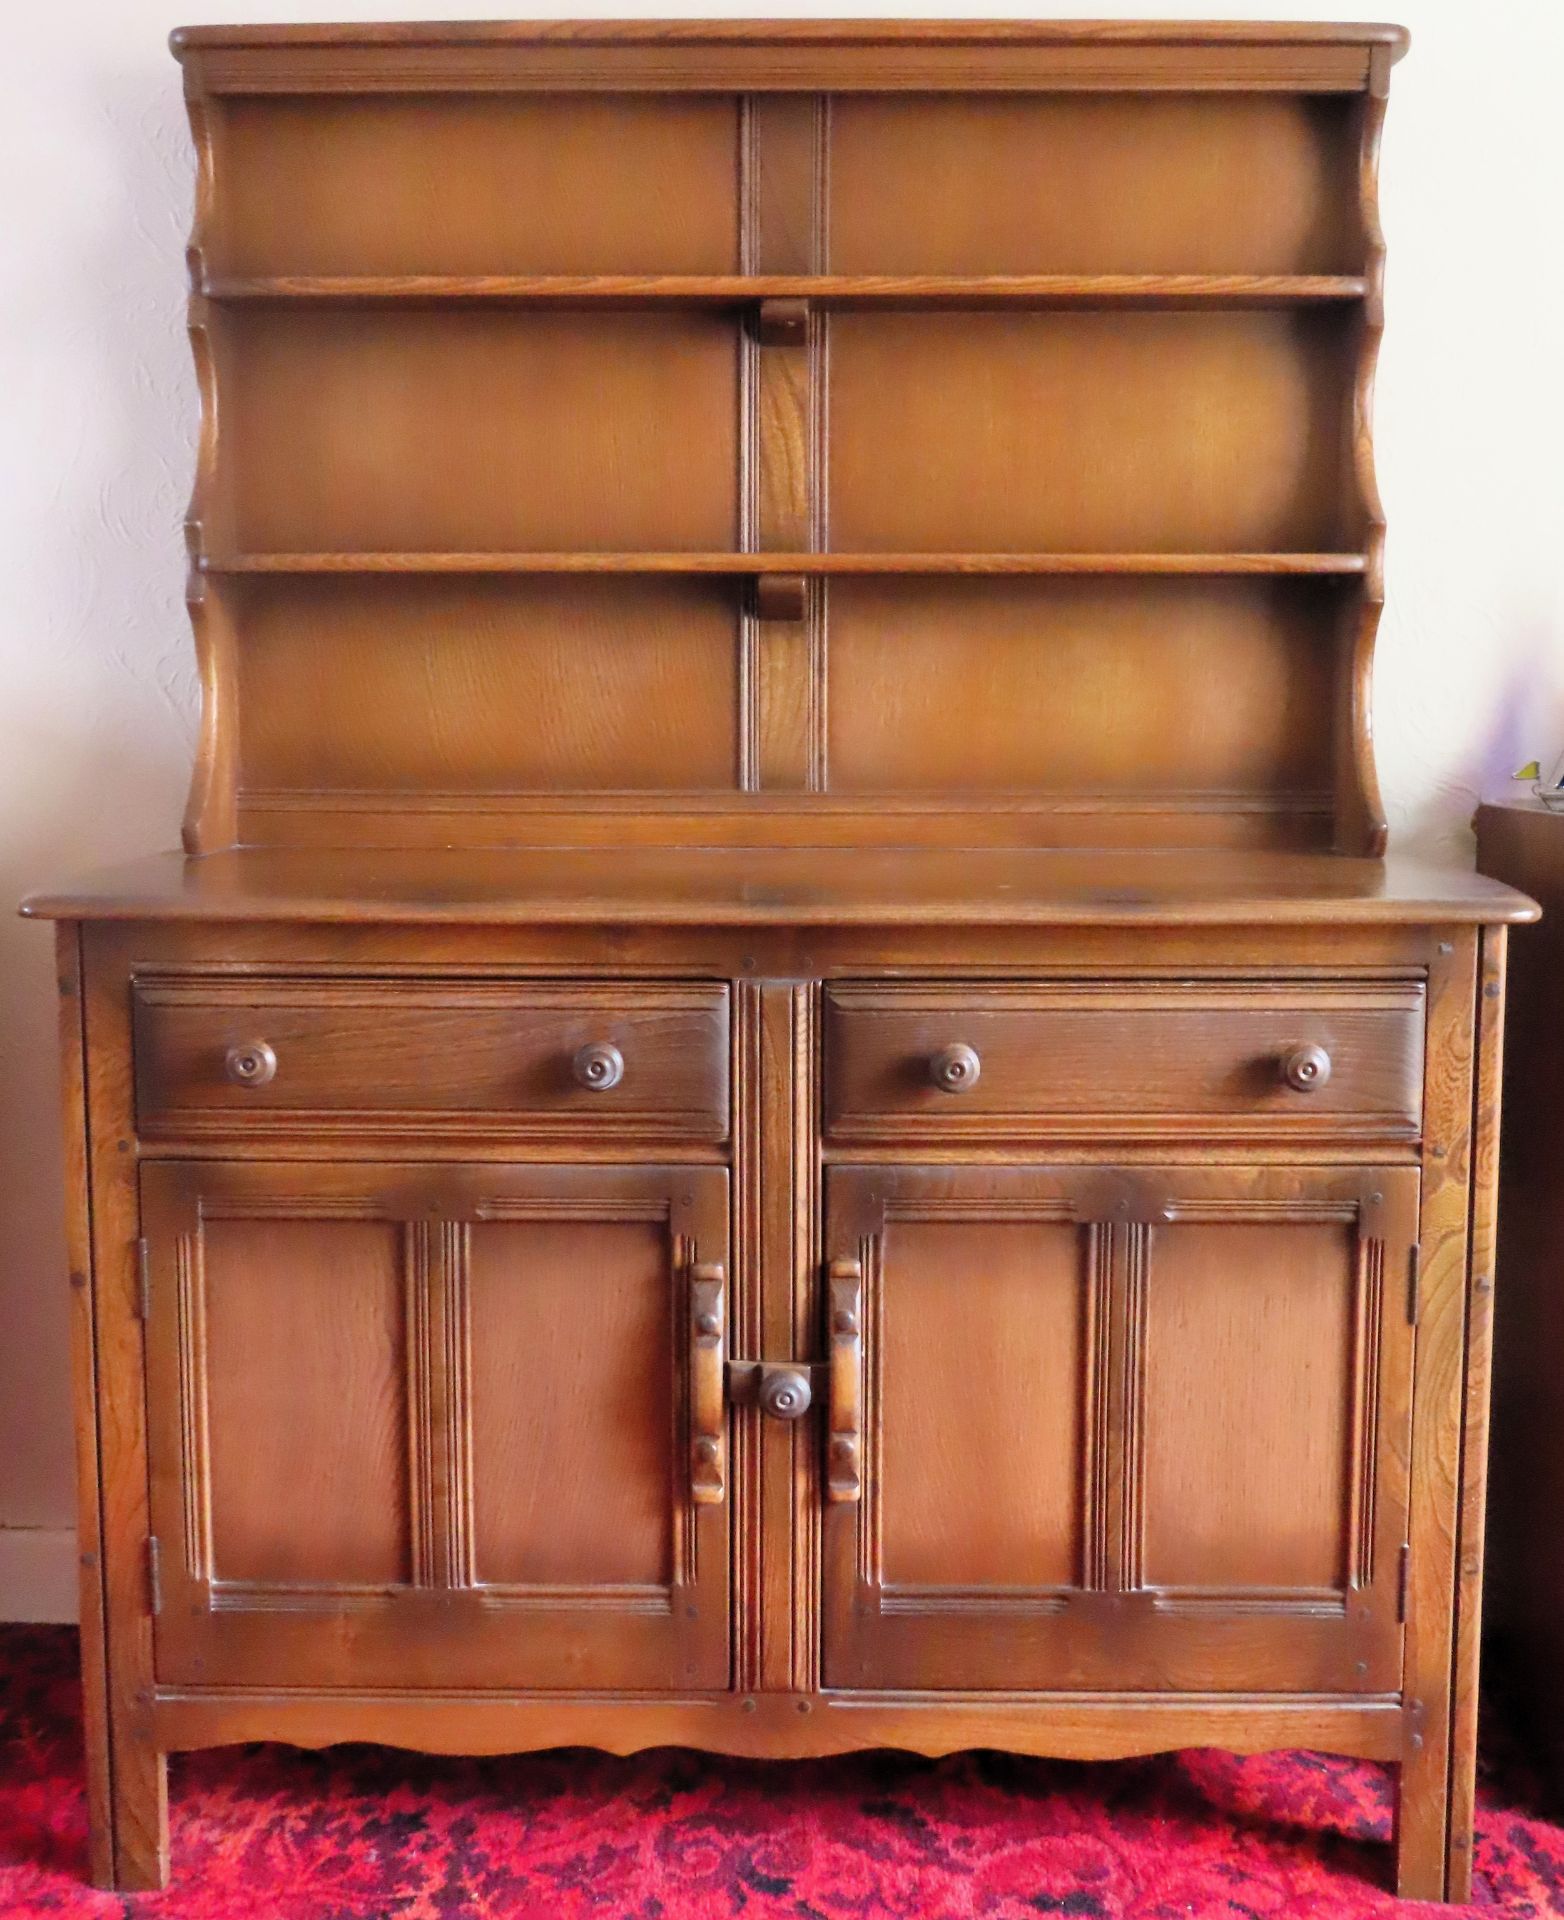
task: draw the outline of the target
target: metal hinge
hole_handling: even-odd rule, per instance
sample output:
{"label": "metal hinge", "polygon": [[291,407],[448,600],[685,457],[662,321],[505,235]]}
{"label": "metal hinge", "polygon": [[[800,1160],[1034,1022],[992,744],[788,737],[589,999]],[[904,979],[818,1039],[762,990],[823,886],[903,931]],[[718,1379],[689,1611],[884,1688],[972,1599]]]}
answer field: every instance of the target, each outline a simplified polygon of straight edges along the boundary
{"label": "metal hinge", "polygon": [[1397,1593],[1397,1623],[1405,1624],[1407,1615],[1410,1575],[1411,1551],[1409,1543],[1403,1543],[1400,1549],[1399,1558]]}
{"label": "metal hinge", "polygon": [[1414,1328],[1419,1324],[1421,1300],[1420,1295],[1421,1263],[1420,1243],[1413,1242],[1409,1251],[1407,1305],[1407,1321]]}
{"label": "metal hinge", "polygon": [[162,1599],[160,1561],[160,1544],[157,1536],[153,1534],[146,1538],[146,1559],[148,1590],[148,1612],[155,1616],[161,1613]]}
{"label": "metal hinge", "polygon": [[151,1253],[149,1239],[142,1237],[136,1243],[138,1284],[137,1307],[139,1320],[146,1322],[150,1315],[151,1268]]}

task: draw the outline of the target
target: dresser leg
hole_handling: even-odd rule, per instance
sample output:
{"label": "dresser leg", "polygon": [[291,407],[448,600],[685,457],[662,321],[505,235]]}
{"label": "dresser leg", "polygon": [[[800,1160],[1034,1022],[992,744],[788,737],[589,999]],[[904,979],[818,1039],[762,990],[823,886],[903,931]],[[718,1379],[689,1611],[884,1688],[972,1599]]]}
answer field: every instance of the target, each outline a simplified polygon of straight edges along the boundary
{"label": "dresser leg", "polygon": [[[127,1752],[117,1753],[110,1799],[110,1826],[106,1847],[96,1840],[92,1850],[95,1882],[121,1892],[153,1891],[166,1886],[169,1868],[167,1788],[167,1755],[132,1742]],[[113,1863],[107,1881],[98,1878],[98,1861],[106,1856]]]}
{"label": "dresser leg", "polygon": [[1411,1753],[1400,1769],[1396,1821],[1396,1890],[1399,1898],[1441,1902],[1448,1897],[1446,1881],[1449,1797],[1444,1765],[1445,1755],[1441,1742],[1428,1742]]}

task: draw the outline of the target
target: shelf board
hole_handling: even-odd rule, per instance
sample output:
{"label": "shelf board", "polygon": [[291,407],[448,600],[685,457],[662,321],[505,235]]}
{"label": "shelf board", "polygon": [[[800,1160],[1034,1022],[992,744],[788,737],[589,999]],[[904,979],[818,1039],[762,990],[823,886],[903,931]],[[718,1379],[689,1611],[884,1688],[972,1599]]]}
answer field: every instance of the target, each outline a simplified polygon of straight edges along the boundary
{"label": "shelf board", "polygon": [[770,298],[801,298],[823,307],[1133,307],[1180,308],[1308,305],[1362,300],[1364,277],[1328,275],[1181,274],[1039,275],[1002,276],[880,275],[756,276],[599,275],[595,276],[432,275],[373,276],[199,276],[196,291],[215,301],[319,304],[488,303],[567,307],[689,305],[740,307]]}
{"label": "shelf board", "polygon": [[1183,553],[537,552],[275,552],[201,556],[197,568],[213,574],[551,574],[717,576],[749,577],[782,574],[814,576],[869,575],[1357,575],[1366,571],[1364,554],[1343,552]]}

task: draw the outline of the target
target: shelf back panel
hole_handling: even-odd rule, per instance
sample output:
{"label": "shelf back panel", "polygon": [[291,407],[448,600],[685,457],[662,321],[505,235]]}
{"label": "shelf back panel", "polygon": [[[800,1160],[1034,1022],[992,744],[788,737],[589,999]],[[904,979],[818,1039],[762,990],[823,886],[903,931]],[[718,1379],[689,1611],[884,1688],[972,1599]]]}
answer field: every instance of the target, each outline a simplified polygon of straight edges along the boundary
{"label": "shelf back panel", "polygon": [[1365,247],[1358,197],[1358,102],[1338,97],[1170,94],[999,98],[847,95],[831,102],[830,255],[833,272],[866,274],[1361,273]]}
{"label": "shelf back panel", "polygon": [[739,241],[739,103],[733,96],[431,96],[237,97],[214,103],[209,124],[214,192],[203,234],[204,264],[213,272],[239,275],[448,273],[457,274],[731,273],[737,270]]}
{"label": "shelf back panel", "polygon": [[738,538],[738,334],[730,318],[698,312],[580,314],[425,308],[406,311],[233,309],[212,320],[221,403],[216,512],[242,550],[727,549]]}
{"label": "shelf back panel", "polygon": [[360,577],[226,582],[234,631],[240,729],[239,777],[245,790],[470,795],[517,791],[733,791],[737,768],[739,621],[732,586],[720,580],[395,579]]}
{"label": "shelf back panel", "polygon": [[837,314],[830,322],[830,545],[843,550],[1109,551],[1198,552],[1332,549],[1340,539],[1346,432],[1355,362],[1351,329],[1336,314],[1243,313]]}
{"label": "shelf back panel", "polygon": [[1159,793],[1316,794],[1330,786],[1335,663],[1341,594],[1316,584],[1237,581],[854,580],[831,582],[828,634],[829,785],[835,794],[915,791],[964,795],[1032,790],[1050,795],[1089,791],[1127,798]]}

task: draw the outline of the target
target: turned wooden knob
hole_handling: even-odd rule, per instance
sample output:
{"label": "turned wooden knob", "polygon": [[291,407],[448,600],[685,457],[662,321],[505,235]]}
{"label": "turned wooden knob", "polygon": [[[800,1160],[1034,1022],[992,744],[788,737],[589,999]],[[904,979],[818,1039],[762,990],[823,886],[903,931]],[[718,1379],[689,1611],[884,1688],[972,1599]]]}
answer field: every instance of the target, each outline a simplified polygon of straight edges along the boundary
{"label": "turned wooden knob", "polygon": [[787,1421],[799,1418],[809,1409],[812,1401],[812,1390],[808,1375],[795,1369],[781,1368],[764,1372],[758,1391],[758,1399],[762,1412],[774,1419]]}
{"label": "turned wooden knob", "polygon": [[230,1081],[242,1087],[256,1088],[266,1085],[274,1079],[278,1065],[276,1053],[264,1039],[236,1044],[228,1049],[225,1058],[225,1072]]}
{"label": "turned wooden knob", "polygon": [[933,1055],[929,1064],[929,1076],[935,1086],[948,1093],[963,1093],[976,1084],[981,1074],[981,1060],[976,1050],[966,1044],[956,1043],[943,1048]]}
{"label": "turned wooden knob", "polygon": [[1280,1070],[1283,1081],[1294,1090],[1305,1093],[1317,1090],[1329,1081],[1332,1071],[1332,1062],[1329,1054],[1322,1046],[1311,1044],[1294,1049],[1283,1058]]}
{"label": "turned wooden knob", "polygon": [[618,1085],[623,1078],[625,1065],[620,1049],[608,1042],[584,1044],[574,1055],[572,1063],[573,1076],[579,1085],[590,1091],[606,1091]]}

